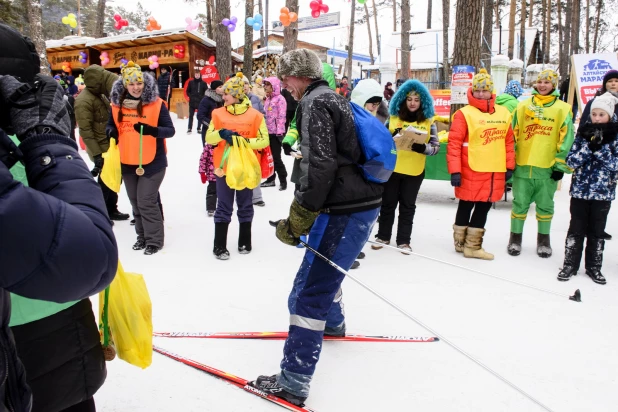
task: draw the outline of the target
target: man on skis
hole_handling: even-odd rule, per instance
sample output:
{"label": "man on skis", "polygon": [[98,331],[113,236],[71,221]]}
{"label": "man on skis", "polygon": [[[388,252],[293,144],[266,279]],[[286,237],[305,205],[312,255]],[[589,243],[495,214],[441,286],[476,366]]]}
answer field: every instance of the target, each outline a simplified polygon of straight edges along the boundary
{"label": "man on skis", "polygon": [[[279,61],[278,76],[299,103],[296,118],[301,156],[300,188],[296,193],[287,219],[279,221],[276,232],[277,238],[287,245],[295,246],[300,243],[300,236],[308,233],[309,245],[345,270],[349,270],[369,237],[381,206],[382,185],[366,181],[357,164],[363,162],[360,146],[356,135],[353,115],[347,100],[333,91],[322,77],[322,63],[313,51],[298,48],[283,55]],[[295,405],[302,405],[308,396],[310,383],[318,361],[324,335],[345,336],[345,325],[340,288],[344,275],[307,250],[297,275],[288,302],[290,317],[289,334],[285,344],[280,374],[270,376],[260,376],[251,384],[260,390],[278,396]]]}

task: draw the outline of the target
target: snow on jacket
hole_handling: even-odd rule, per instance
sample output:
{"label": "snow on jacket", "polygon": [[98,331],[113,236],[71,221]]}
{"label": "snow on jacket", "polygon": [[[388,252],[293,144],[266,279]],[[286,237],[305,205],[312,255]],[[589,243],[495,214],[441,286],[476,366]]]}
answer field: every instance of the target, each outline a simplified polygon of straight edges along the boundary
{"label": "snow on jacket", "polygon": [[264,105],[266,123],[268,128],[269,134],[282,135],[286,133],[286,114],[287,104],[285,99],[281,94],[281,85],[280,80],[276,77],[269,77],[263,81],[271,84],[273,90],[270,96],[267,95]]}
{"label": "snow on jacket", "polygon": [[296,116],[296,124],[299,136],[299,146],[303,158],[300,163],[300,190],[295,193],[296,200],[304,207],[312,211],[324,211],[334,214],[346,214],[380,207],[383,190],[383,185],[369,182],[364,179],[362,171],[355,165],[364,161],[356,134],[353,115],[348,101],[331,89],[325,80],[318,80],[311,83],[300,101]]}
{"label": "snow on jacket", "polygon": [[201,78],[197,79],[194,78],[189,80],[189,83],[187,87],[187,94],[189,97],[189,104],[194,107],[198,107],[208,87],[207,85]]}
{"label": "snow on jacket", "polygon": [[75,114],[77,123],[79,127],[79,133],[83,139],[88,154],[92,160],[94,156],[100,155],[109,149],[109,139],[106,133],[106,127],[110,113],[110,105],[109,98],[113,85],[119,79],[118,75],[108,71],[98,65],[91,65],[84,72],[85,89],[81,92],[75,100]]}
{"label": "snow on jacket", "polygon": [[198,108],[197,117],[198,122],[199,122],[207,127],[210,123],[213,110],[223,106],[223,100],[221,96],[217,94],[214,90],[209,89],[205,93],[204,97],[201,101]]}
{"label": "snow on jacket", "polygon": [[[467,123],[463,113],[459,109],[454,115],[450,130],[446,157],[449,174],[461,173],[461,186],[455,188],[456,197],[461,200],[487,202],[496,202],[503,196],[505,188],[505,173],[491,172],[477,172],[471,169],[468,160],[468,148],[467,144],[469,139]],[[482,100],[474,98],[470,87],[467,93],[469,104],[483,112],[494,114],[495,95],[489,100]],[[510,126],[505,138],[506,152],[506,169],[515,170],[514,134]]]}
{"label": "snow on jacket", "polygon": [[498,96],[497,95],[496,101],[495,103],[502,106],[506,108],[512,113],[516,110],[517,107],[519,102],[518,99],[511,95],[507,93],[504,93]]}
{"label": "snow on jacket", "polygon": [[[614,115],[614,122],[607,124],[596,124],[588,123],[580,127],[580,132],[577,136],[566,159],[567,165],[574,169],[570,189],[570,195],[575,198],[586,200],[613,201],[615,198],[616,186],[618,175],[618,124]],[[593,152],[590,148],[590,140],[596,130],[603,130],[603,139],[601,148]]]}
{"label": "snow on jacket", "polygon": [[366,103],[370,98],[375,97],[383,98],[383,94],[382,89],[379,83],[372,79],[365,79],[358,82],[358,83],[352,92],[350,96],[350,100],[354,103],[358,105],[362,108],[365,108]]}

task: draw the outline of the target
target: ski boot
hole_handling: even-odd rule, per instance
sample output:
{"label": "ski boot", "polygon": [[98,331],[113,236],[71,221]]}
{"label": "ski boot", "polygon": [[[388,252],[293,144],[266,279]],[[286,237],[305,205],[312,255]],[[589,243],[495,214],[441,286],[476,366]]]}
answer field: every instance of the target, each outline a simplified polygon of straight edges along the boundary
{"label": "ski boot", "polygon": [[273,395],[299,407],[303,407],[306,397],[298,396],[290,393],[280,386],[277,381],[277,375],[267,376],[261,375],[254,381],[249,382],[248,385],[268,394]]}
{"label": "ski boot", "polygon": [[324,336],[337,337],[345,337],[346,335],[346,326],[345,321],[341,326],[332,328],[328,327],[325,327],[324,334]]}

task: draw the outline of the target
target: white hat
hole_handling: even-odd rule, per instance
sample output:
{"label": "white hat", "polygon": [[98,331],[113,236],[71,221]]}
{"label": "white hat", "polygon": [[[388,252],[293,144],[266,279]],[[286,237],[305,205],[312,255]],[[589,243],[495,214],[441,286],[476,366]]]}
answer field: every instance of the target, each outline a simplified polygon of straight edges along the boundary
{"label": "white hat", "polygon": [[592,103],[591,107],[591,111],[594,109],[601,109],[605,111],[609,114],[610,120],[614,114],[616,104],[618,104],[618,100],[611,92],[607,92],[602,95],[595,98]]}

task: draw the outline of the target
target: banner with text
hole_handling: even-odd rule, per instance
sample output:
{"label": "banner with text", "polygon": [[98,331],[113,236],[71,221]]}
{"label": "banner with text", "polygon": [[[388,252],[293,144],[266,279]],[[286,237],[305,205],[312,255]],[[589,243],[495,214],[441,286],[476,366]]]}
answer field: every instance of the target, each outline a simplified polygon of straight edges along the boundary
{"label": "banner with text", "polygon": [[122,59],[130,60],[141,66],[149,66],[148,58],[153,55],[157,55],[159,64],[162,65],[177,63],[188,62],[188,41],[182,41],[180,42],[168,43],[137,47],[107,50],[110,59],[110,63],[104,67],[109,68],[115,68],[120,67]]}
{"label": "banner with text", "polygon": [[451,95],[451,90],[445,89],[438,89],[436,90],[430,90],[431,95],[434,101],[434,106],[436,116],[450,117]]}
{"label": "banner with text", "polygon": [[472,86],[472,82],[474,75],[476,69],[472,66],[462,65],[462,66],[453,66],[451,89],[451,104],[468,104],[467,93],[468,88]]}
{"label": "banner with text", "polygon": [[602,87],[603,82],[603,78],[609,70],[618,70],[618,59],[616,54],[608,53],[606,54],[577,54],[572,56],[572,68],[575,78],[575,88],[579,101],[579,107],[583,109],[586,104],[595,97],[597,90]]}

